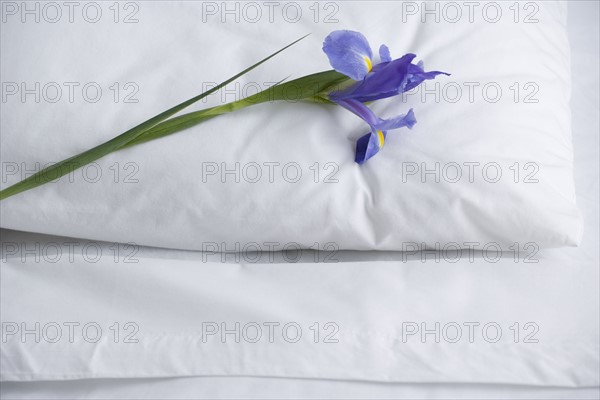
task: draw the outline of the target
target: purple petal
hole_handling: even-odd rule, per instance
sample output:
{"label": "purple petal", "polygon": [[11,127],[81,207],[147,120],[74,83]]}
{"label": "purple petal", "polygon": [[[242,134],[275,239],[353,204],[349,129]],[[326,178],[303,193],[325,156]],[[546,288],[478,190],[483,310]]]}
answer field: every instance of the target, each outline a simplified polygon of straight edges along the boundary
{"label": "purple petal", "polygon": [[355,162],[362,164],[379,152],[383,147],[388,129],[396,129],[404,127],[412,128],[416,122],[413,110],[411,108],[408,113],[388,120],[381,120],[380,118],[377,124],[371,126],[372,131],[357,140]]}
{"label": "purple petal", "polygon": [[362,119],[366,122],[372,127],[381,122],[381,120],[374,114],[372,110],[365,105],[359,101],[352,99],[342,100],[336,102],[343,107],[356,115]]}
{"label": "purple petal", "polygon": [[[363,136],[357,140],[356,146],[356,150],[355,163],[362,164],[370,158],[377,154],[380,150],[382,146],[380,146],[380,140],[377,132],[372,132]],[[386,132],[381,132],[381,133],[385,139]]]}
{"label": "purple petal", "polygon": [[379,130],[385,131],[405,127],[411,129],[417,121],[416,120],[414,113],[412,109],[410,109],[407,114],[398,116],[387,120],[381,120],[377,124],[373,125],[374,129]]}
{"label": "purple petal", "polygon": [[335,70],[355,80],[360,81],[372,70],[372,51],[367,40],[361,33],[347,30],[337,30],[329,34],[325,39],[323,46],[323,50],[329,58],[330,63]]}
{"label": "purple petal", "polygon": [[416,120],[414,113],[412,109],[406,114],[385,120],[378,117],[375,114],[371,109],[359,101],[353,99],[339,100],[337,104],[338,104],[350,111],[365,121],[371,128],[374,131],[380,130],[385,131],[405,127],[412,128],[417,121]]}
{"label": "purple petal", "polygon": [[385,45],[381,45],[379,49],[380,62],[384,63],[385,62],[391,62],[392,60],[389,48]]}
{"label": "purple petal", "polygon": [[409,53],[400,58],[385,64],[375,72],[366,76],[364,80],[356,83],[349,87],[336,92],[331,93],[329,96],[331,100],[336,102],[347,99],[355,99],[361,102],[366,102],[389,97],[399,94],[405,86],[409,69],[411,62],[416,56]]}
{"label": "purple petal", "polygon": [[342,100],[353,99],[363,102],[367,102],[394,96],[412,89],[417,86],[425,80],[432,79],[441,74],[451,75],[447,73],[439,71],[432,71],[426,72],[422,70],[422,61],[415,65],[411,63],[416,55],[409,53],[398,59],[386,63],[378,64],[371,73],[366,76],[364,80],[339,91],[335,91],[329,94],[329,98],[336,103]]}
{"label": "purple petal", "polygon": [[421,84],[424,80],[428,80],[433,79],[438,75],[443,74],[449,76],[451,75],[445,72],[437,71],[433,71],[425,72],[423,69],[423,61],[418,61],[420,62],[416,65],[411,64],[408,69],[407,81],[403,89],[404,92],[412,89]]}

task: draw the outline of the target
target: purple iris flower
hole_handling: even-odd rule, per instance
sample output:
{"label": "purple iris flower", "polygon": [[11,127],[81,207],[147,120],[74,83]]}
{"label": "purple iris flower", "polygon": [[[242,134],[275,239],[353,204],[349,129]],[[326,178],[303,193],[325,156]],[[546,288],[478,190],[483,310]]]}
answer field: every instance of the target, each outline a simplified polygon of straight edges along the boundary
{"label": "purple iris flower", "polygon": [[391,59],[390,52],[387,46],[382,45],[379,50],[380,64],[373,65],[373,54],[368,42],[364,36],[358,32],[343,30],[337,30],[328,35],[323,44],[323,50],[327,55],[332,66],[335,70],[357,81],[348,87],[329,93],[329,99],[352,112],[369,124],[371,132],[362,137],[357,141],[355,161],[360,165],[379,152],[384,144],[388,130],[404,127],[412,128],[416,121],[412,108],[405,114],[386,120],[377,117],[364,103],[397,95],[407,91],[417,86],[425,80],[434,78],[440,74],[450,75],[439,71],[424,72],[422,61],[416,64],[411,63],[416,56],[410,53],[395,60]]}

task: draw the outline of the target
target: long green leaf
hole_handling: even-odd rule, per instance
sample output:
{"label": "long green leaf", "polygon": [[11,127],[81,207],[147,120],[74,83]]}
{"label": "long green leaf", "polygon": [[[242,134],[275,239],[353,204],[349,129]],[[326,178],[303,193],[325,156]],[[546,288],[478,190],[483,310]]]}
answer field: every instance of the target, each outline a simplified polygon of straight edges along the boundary
{"label": "long green leaf", "polygon": [[84,152],[61,161],[39,171],[33,175],[1,191],[0,192],[0,201],[14,195],[52,181],[119,149],[138,137],[144,132],[196,102],[215,92],[273,57],[303,39],[309,35],[305,35],[237,74],[211,89],[177,105],[155,116],[131,129],[108,141]]}

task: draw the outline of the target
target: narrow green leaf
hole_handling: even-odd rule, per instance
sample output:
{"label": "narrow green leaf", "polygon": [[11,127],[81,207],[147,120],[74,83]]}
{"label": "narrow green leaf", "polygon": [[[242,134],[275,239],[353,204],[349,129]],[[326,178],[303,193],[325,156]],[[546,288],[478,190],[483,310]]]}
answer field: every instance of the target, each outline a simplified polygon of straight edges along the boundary
{"label": "narrow green leaf", "polygon": [[1,191],[0,192],[0,200],[4,199],[27,190],[31,189],[56,179],[67,174],[102,157],[125,146],[129,142],[134,140],[145,131],[151,128],[180,111],[207,96],[215,92],[236,79],[245,74],[306,37],[305,35],[237,74],[211,89],[194,97],[159,114],[140,124],[116,137],[104,143],[75,156],[68,158],[41,170],[29,177]]}

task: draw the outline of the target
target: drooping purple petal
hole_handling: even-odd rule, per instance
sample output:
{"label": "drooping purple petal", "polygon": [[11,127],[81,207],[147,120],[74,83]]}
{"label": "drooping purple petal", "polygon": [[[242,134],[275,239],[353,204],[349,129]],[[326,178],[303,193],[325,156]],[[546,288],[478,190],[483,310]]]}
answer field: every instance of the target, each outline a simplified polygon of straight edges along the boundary
{"label": "drooping purple petal", "polygon": [[382,131],[383,132],[372,132],[365,135],[358,139],[356,144],[356,148],[355,163],[362,164],[369,159],[378,153],[381,149],[383,144],[379,135],[383,135],[383,140],[385,140],[386,132]]}
{"label": "drooping purple petal", "polygon": [[384,131],[406,127],[410,129],[417,123],[416,119],[414,114],[413,109],[410,109],[407,114],[398,116],[390,119],[386,120],[381,119],[378,123],[372,126],[377,130],[381,130]]}
{"label": "drooping purple petal", "polygon": [[371,127],[371,133],[360,138],[357,142],[355,161],[361,164],[378,153],[384,144],[388,129],[389,130],[405,127],[412,128],[417,121],[411,108],[407,114],[385,120],[377,117],[371,109],[359,101],[352,99],[340,100],[338,104],[350,111],[365,121]]}
{"label": "drooping purple petal", "polygon": [[350,111],[365,121],[374,131],[379,130],[386,130],[384,131],[405,127],[412,128],[417,121],[416,120],[413,110],[411,108],[407,114],[402,115],[388,119],[382,119],[376,116],[374,112],[369,107],[357,100],[351,99],[347,99],[345,100],[341,100],[337,103],[346,109]]}
{"label": "drooping purple petal", "polygon": [[383,62],[388,62],[392,61],[392,60],[389,48],[385,45],[382,44],[379,49],[380,62],[385,63]]}
{"label": "drooping purple petal", "polygon": [[323,50],[329,58],[330,63],[335,70],[355,80],[360,81],[372,70],[372,51],[367,40],[361,33],[348,30],[337,30],[329,34],[325,39],[323,46]]}

